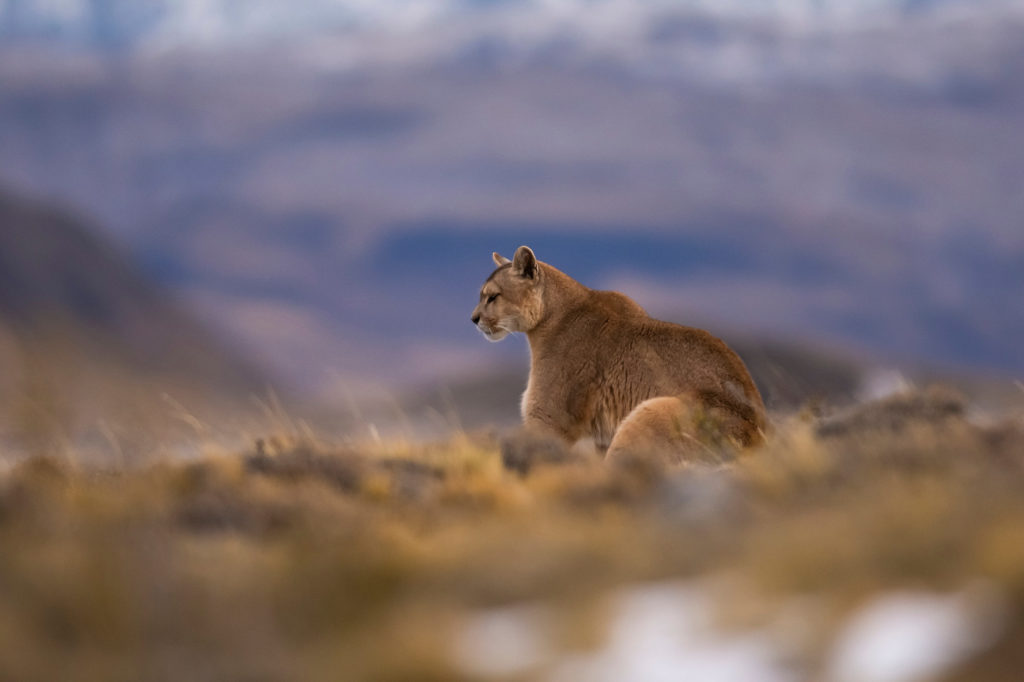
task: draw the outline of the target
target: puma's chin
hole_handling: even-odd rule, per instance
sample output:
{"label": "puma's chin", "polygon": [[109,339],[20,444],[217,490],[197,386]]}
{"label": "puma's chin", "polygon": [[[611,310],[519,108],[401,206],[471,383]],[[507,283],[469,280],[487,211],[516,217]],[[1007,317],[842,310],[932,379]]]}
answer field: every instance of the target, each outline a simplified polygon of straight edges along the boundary
{"label": "puma's chin", "polygon": [[497,328],[492,330],[488,330],[481,328],[480,330],[487,339],[492,342],[499,342],[511,333],[501,328]]}

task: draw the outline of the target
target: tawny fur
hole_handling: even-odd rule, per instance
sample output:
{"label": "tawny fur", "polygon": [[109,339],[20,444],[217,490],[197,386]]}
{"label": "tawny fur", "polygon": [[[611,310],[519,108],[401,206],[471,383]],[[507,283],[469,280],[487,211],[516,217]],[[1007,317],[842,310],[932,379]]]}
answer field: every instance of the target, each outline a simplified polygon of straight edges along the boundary
{"label": "tawny fur", "polygon": [[529,247],[519,247],[512,262],[494,253],[497,268],[483,286],[472,320],[494,342],[515,331],[528,336],[531,358],[529,381],[521,403],[524,426],[531,431],[555,436],[570,445],[587,436],[612,459],[633,455],[653,454],[676,462],[720,437],[740,447],[761,443],[765,426],[763,401],[743,362],[725,343],[705,331],[653,319],[639,305],[621,293],[591,290],[552,266],[538,261]]}

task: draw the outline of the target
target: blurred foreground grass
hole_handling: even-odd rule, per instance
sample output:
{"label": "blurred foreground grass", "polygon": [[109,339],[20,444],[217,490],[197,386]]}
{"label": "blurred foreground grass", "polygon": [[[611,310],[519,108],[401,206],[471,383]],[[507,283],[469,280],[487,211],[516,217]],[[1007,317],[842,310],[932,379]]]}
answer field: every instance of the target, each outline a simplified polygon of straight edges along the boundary
{"label": "blurred foreground grass", "polygon": [[[641,461],[619,468],[528,441],[501,444],[493,435],[460,435],[440,444],[335,445],[297,436],[260,440],[250,450],[115,470],[37,455],[0,474],[0,680],[349,680],[616,679],[616,669],[635,679],[688,679],[660,673],[653,649],[638,669],[618,659],[593,658],[618,628],[644,630],[640,621],[616,622],[616,605],[628,591],[654,586],[695,587],[715,604],[710,628],[723,633],[761,632],[770,643],[775,674],[754,679],[881,679],[1019,680],[1024,652],[1024,421],[1012,418],[982,426],[966,417],[963,404],[939,391],[903,395],[825,418],[802,413],[779,421],[767,447],[741,457],[716,452],[709,462],[668,470]],[[939,671],[909,667],[903,676],[836,663],[852,618],[881,594],[960,595],[976,638]],[[579,663],[588,657],[613,671],[602,677]],[[931,646],[948,650],[955,645],[938,639]]]}

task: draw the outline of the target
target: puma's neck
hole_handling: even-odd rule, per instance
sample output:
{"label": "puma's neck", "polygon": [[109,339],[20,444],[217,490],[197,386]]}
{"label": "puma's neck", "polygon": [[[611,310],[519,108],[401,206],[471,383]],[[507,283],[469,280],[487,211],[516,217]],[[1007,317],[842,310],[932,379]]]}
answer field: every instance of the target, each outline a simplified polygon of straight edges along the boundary
{"label": "puma's neck", "polygon": [[538,351],[554,333],[558,333],[573,319],[582,317],[591,290],[567,275],[550,266],[543,265],[544,289],[543,295],[544,313],[539,323],[527,335],[533,356],[536,357]]}

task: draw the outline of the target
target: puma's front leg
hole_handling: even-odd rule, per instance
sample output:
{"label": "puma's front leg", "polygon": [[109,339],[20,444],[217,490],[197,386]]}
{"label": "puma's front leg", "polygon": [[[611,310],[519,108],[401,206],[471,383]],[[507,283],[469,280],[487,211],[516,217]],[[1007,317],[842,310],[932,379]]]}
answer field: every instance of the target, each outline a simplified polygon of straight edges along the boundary
{"label": "puma's front leg", "polygon": [[502,461],[506,468],[525,474],[538,464],[564,463],[574,457],[570,450],[577,439],[571,437],[570,433],[542,419],[534,419],[526,418],[522,428],[515,433],[503,439],[501,443]]}
{"label": "puma's front leg", "polygon": [[534,413],[524,415],[522,431],[535,438],[554,440],[559,442],[567,448],[571,448],[582,436],[566,425],[560,424],[544,416]]}

